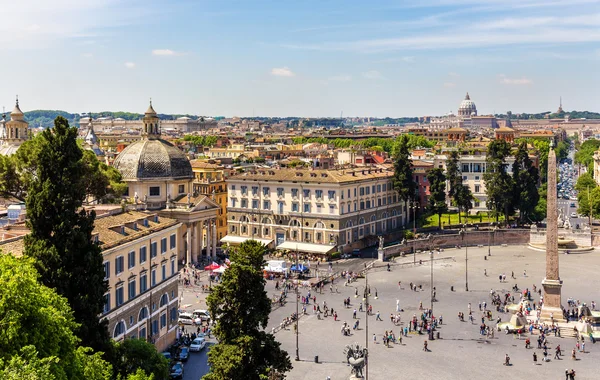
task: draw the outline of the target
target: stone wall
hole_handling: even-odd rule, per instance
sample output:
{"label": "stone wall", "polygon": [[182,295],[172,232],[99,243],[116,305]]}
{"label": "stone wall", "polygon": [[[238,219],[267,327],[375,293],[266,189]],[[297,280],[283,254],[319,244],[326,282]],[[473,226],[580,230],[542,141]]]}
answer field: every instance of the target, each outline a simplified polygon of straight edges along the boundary
{"label": "stone wall", "polygon": [[464,246],[491,245],[499,245],[503,244],[516,245],[520,245],[529,243],[530,233],[529,229],[506,229],[508,230],[484,231],[470,231],[463,235],[457,234],[431,235],[430,238],[411,240],[406,242],[406,244],[398,244],[384,248],[384,256],[389,257],[412,252],[412,248],[420,251],[439,248],[446,248],[460,246]]}

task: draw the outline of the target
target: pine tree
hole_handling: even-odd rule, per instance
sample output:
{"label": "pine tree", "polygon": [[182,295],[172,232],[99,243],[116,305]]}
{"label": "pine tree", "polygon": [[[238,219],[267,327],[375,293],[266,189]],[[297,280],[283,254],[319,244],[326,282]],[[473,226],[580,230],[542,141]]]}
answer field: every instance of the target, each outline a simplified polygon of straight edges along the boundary
{"label": "pine tree", "polygon": [[405,202],[415,199],[416,191],[416,184],[414,180],[414,172],[408,145],[409,140],[407,136],[403,135],[400,140],[395,153],[394,164],[394,178],[393,182],[394,188],[397,192],[401,200]]}
{"label": "pine tree", "polygon": [[431,212],[438,215],[439,228],[441,229],[441,215],[447,211],[446,196],[446,177],[442,168],[434,168],[428,172],[427,179],[429,183],[430,193],[428,200],[429,204],[428,207]]}
{"label": "pine tree", "polygon": [[44,285],[56,289],[57,293],[65,297],[73,310],[74,319],[81,325],[76,332],[84,345],[92,347],[94,351],[109,352],[112,346],[107,329],[107,321],[100,322],[98,317],[103,309],[103,296],[109,287],[104,277],[103,260],[100,247],[92,241],[95,215],[93,211],[89,213],[81,208],[86,194],[85,168],[82,151],[77,143],[77,129],[69,126],[67,120],[62,117],[56,117],[54,128],[44,130],[37,140],[38,144],[34,152],[37,165],[35,175],[30,185],[26,202],[27,212],[27,224],[31,233],[25,237],[25,254],[36,261],[36,267],[41,276],[40,280]]}
{"label": "pine tree", "polygon": [[446,174],[448,185],[448,197],[453,205],[458,207],[459,223],[461,223],[461,207],[460,209],[458,194],[460,190],[460,186],[462,185],[462,178],[459,163],[460,152],[457,150],[455,150],[450,153],[449,158],[447,162],[446,169]]}
{"label": "pine tree", "polygon": [[509,215],[515,210],[512,204],[513,196],[511,191],[512,187],[512,179],[506,170],[506,160],[511,152],[511,147],[509,143],[504,140],[496,139],[491,142],[488,146],[486,161],[486,171],[483,176],[485,180],[487,200],[486,204],[488,209],[494,213],[497,221],[500,214],[504,212],[507,223]]}
{"label": "pine tree", "polygon": [[455,199],[456,205],[459,209],[459,216],[460,214],[460,210],[463,210],[465,213],[466,222],[468,222],[468,216],[469,212],[473,207],[473,195],[470,189],[467,185],[461,185],[457,186],[456,190]]}
{"label": "pine tree", "polygon": [[265,280],[263,276],[264,255],[267,249],[261,244],[253,239],[243,243],[230,253],[231,265],[223,274],[222,281],[208,296],[207,301],[211,314],[218,317],[214,332],[218,342],[209,352],[210,372],[202,378],[206,380],[227,380],[234,379],[245,380],[264,379],[275,374],[279,377],[291,369],[291,363],[288,355],[270,333],[264,331],[267,325],[271,306],[270,300],[265,290]]}
{"label": "pine tree", "polygon": [[513,164],[513,195],[514,205],[520,212],[519,218],[522,223],[531,220],[531,215],[535,212],[535,208],[539,200],[539,194],[537,186],[539,179],[538,169],[534,166],[528,154],[526,142],[521,142],[515,155],[515,161]]}

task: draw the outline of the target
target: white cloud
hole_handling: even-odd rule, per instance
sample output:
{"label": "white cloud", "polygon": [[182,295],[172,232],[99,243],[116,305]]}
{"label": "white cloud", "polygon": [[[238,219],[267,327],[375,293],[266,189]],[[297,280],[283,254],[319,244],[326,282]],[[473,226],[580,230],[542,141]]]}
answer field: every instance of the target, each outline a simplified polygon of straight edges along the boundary
{"label": "white cloud", "polygon": [[82,57],[87,58],[92,58],[93,56],[93,54],[91,53],[84,53],[83,52]]}
{"label": "white cloud", "polygon": [[373,53],[411,49],[415,50],[432,49],[455,49],[489,47],[513,45],[517,46],[529,44],[566,44],[592,42],[600,42],[600,30],[596,27],[589,27],[575,28],[548,26],[549,27],[528,28],[513,30],[484,30],[464,28],[456,31],[444,31],[437,33],[425,34],[394,38],[368,39],[335,43],[329,42],[316,44],[296,45],[284,45],[285,48],[321,51],[350,51],[364,53]]}
{"label": "white cloud", "polygon": [[500,76],[499,74],[500,83],[510,85],[529,85],[534,83],[531,79],[523,77],[524,78],[510,78],[503,74],[501,74]]}
{"label": "white cloud", "polygon": [[456,86],[456,84],[452,82],[446,82],[442,85],[447,88],[452,88]]}
{"label": "white cloud", "polygon": [[156,50],[152,50],[152,55],[159,56],[169,56],[182,55],[182,53],[178,52],[168,49],[154,49]]}
{"label": "white cloud", "polygon": [[328,78],[328,81],[347,82],[352,80],[352,77],[349,75],[337,75]]}
{"label": "white cloud", "polygon": [[380,72],[376,70],[371,70],[366,72],[365,72],[362,74],[364,78],[374,80],[382,79],[384,78]]}
{"label": "white cloud", "polygon": [[295,76],[295,73],[291,71],[292,70],[287,67],[283,67],[279,68],[275,68],[271,69],[271,75],[279,77],[291,77]]}
{"label": "white cloud", "polygon": [[135,66],[136,66],[134,62],[125,62],[125,64],[124,64],[126,68],[131,69],[135,68]]}

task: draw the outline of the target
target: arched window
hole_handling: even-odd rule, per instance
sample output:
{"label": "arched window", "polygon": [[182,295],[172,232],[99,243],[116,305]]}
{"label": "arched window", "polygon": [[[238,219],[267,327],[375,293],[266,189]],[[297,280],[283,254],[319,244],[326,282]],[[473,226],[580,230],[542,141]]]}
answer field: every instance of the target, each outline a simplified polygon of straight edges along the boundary
{"label": "arched window", "polygon": [[347,221],[346,226],[346,228],[351,228],[353,226],[352,221]]}
{"label": "arched window", "polygon": [[262,224],[272,224],[272,222],[270,218],[266,217],[262,219]]}
{"label": "arched window", "polygon": [[248,223],[249,221],[247,217],[248,216],[243,215],[245,216],[241,216],[240,218],[240,222],[244,223]]}
{"label": "arched window", "polygon": [[365,220],[364,222],[364,218],[361,217],[359,220],[359,225],[360,225],[364,224]]}
{"label": "arched window", "polygon": [[166,293],[161,296],[159,305],[161,305],[158,307],[162,307],[168,304],[169,300],[168,299],[168,294]]}
{"label": "arched window", "polygon": [[317,229],[324,229],[325,227],[325,226],[322,222],[318,221],[320,222],[315,223],[314,228]]}
{"label": "arched window", "polygon": [[125,334],[125,325],[124,321],[119,321],[115,326],[114,332],[113,334],[113,338],[116,338],[120,336],[121,335]]}
{"label": "arched window", "polygon": [[138,322],[140,322],[145,319],[148,318],[149,314],[148,309],[147,307],[142,307],[144,308],[140,309],[138,316]]}
{"label": "arched window", "polygon": [[292,227],[300,227],[300,223],[295,219],[294,219],[292,220],[291,220],[289,225]]}

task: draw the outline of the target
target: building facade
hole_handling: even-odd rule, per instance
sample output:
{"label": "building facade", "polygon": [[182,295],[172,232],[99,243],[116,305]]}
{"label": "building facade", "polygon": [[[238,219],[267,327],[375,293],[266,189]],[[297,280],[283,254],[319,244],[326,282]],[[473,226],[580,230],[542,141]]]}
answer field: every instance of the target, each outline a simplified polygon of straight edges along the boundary
{"label": "building facade", "polygon": [[227,196],[226,171],[224,166],[212,161],[191,160],[191,164],[194,175],[193,188],[194,193],[204,195],[209,197],[219,205],[218,214],[216,218],[216,232],[218,241],[227,235]]}
{"label": "building facade", "polygon": [[237,243],[247,239],[259,239],[275,248],[295,245],[306,251],[326,252],[326,245],[340,252],[347,252],[363,246],[363,238],[385,234],[402,227],[406,222],[406,205],[398,197],[392,185],[393,171],[379,168],[374,168],[339,170],[312,170],[294,169],[260,170],[227,178],[228,206],[227,215],[228,235],[220,241],[227,243]]}
{"label": "building facade", "polygon": [[181,241],[180,236],[181,223],[173,219],[161,217],[157,214],[150,214],[134,211],[96,219],[93,238],[101,245],[106,279],[109,283],[109,291],[104,295],[105,302],[103,317],[109,321],[108,328],[112,338],[118,341],[130,338],[146,339],[154,344],[159,351],[165,350],[176,338],[176,330],[178,326],[178,273],[177,252]]}
{"label": "building facade", "polygon": [[2,116],[2,120],[0,122],[0,155],[4,155],[6,156],[14,154],[18,149],[22,143],[26,141],[29,137],[28,123],[24,120],[24,115],[19,106],[19,102],[17,97],[15,106],[13,110],[10,114],[10,120],[6,121],[5,115]]}

